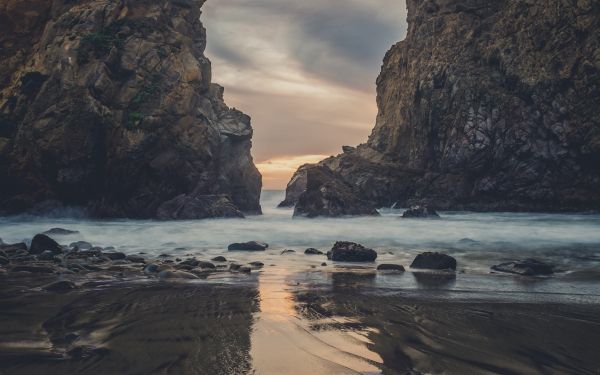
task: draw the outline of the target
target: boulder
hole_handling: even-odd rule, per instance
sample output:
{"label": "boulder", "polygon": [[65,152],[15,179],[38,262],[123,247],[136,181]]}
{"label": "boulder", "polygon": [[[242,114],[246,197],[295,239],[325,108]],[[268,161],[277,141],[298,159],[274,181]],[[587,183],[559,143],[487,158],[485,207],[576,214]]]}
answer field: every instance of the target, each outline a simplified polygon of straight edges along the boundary
{"label": "boulder", "polygon": [[313,248],[307,248],[304,253],[307,255],[322,255],[323,253],[323,252],[317,249]]}
{"label": "boulder", "polygon": [[337,241],[334,245],[331,251],[327,253],[327,258],[334,261],[351,262],[373,262],[377,257],[377,253],[373,250],[356,243],[341,241]]}
{"label": "boulder", "polygon": [[306,217],[310,218],[322,216],[327,217],[354,216],[379,216],[378,212],[372,204],[366,201],[359,199],[351,186],[346,183],[328,168],[323,166],[312,166],[306,169],[306,189],[299,197],[294,212],[294,217]]}
{"label": "boulder", "polygon": [[30,247],[29,252],[34,255],[43,253],[45,250],[50,251],[55,254],[61,254],[63,251],[62,247],[55,241],[51,238],[44,234],[37,234],[33,239]]}
{"label": "boulder", "polygon": [[74,231],[66,229],[60,228],[53,228],[49,230],[42,233],[48,235],[68,235],[77,234],[80,232],[78,231]]}
{"label": "boulder", "polygon": [[111,260],[121,260],[126,259],[126,254],[125,254],[121,252],[104,252],[101,254]]}
{"label": "boulder", "polygon": [[307,181],[307,169],[313,166],[312,164],[304,164],[296,171],[287,185],[286,192],[286,196],[284,200],[277,207],[294,207],[297,203],[301,195],[306,191]]}
{"label": "boulder", "polygon": [[424,206],[416,205],[418,206],[413,206],[409,209],[404,212],[402,216],[404,218],[440,218],[439,214],[433,209],[426,207],[428,206]]}
{"label": "boulder", "polygon": [[229,245],[228,248],[229,251],[263,251],[267,249],[268,248],[268,244],[255,241],[249,241],[251,242],[238,243],[234,243]]}
{"label": "boulder", "polygon": [[410,267],[417,269],[447,270],[456,270],[457,264],[456,259],[448,255],[436,252],[426,252],[421,254],[420,254],[415,258]]}
{"label": "boulder", "polygon": [[554,266],[550,264],[539,261],[535,259],[524,259],[526,260],[511,262],[503,263],[498,265],[492,266],[491,269],[495,271],[507,273],[511,273],[526,276],[549,275],[554,274]]}
{"label": "boulder", "polygon": [[377,268],[378,271],[396,271],[403,272],[406,270],[405,269],[402,265],[392,264],[379,264]]}

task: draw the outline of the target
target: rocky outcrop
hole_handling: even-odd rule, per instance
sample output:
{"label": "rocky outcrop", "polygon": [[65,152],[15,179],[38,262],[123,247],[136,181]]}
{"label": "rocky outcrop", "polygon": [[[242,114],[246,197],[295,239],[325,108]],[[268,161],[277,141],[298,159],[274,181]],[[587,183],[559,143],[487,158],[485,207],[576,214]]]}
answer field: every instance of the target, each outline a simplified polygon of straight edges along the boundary
{"label": "rocky outcrop", "polygon": [[15,213],[45,207],[68,206],[84,207],[91,216],[184,219],[218,216],[241,216],[241,212],[260,213],[259,202],[261,179],[250,154],[252,131],[249,117],[235,109],[228,108],[223,101],[223,88],[211,82],[211,63],[204,55],[206,32],[200,20],[202,0],[115,1],[99,0],[65,1],[28,0],[0,2],[0,140],[0,212]]}
{"label": "rocky outcrop", "polygon": [[322,161],[317,165],[329,168],[346,183],[350,184],[361,199],[370,201],[379,206],[407,206],[424,204],[441,209],[566,211],[600,209],[600,109],[600,6],[593,1],[461,0],[407,0],[409,30],[405,40],[392,47],[385,57],[381,73],[377,81],[377,102],[379,110],[375,127],[367,143],[354,148],[345,148],[342,154]]}
{"label": "rocky outcrop", "polygon": [[[305,184],[303,192],[298,196],[294,211],[294,217],[310,217],[327,216],[332,217],[362,215],[378,216],[379,214],[375,208],[370,202],[364,201],[357,196],[351,185],[347,184],[337,176],[328,168],[321,166],[308,167],[304,173],[304,177],[296,181],[295,185],[300,185],[303,180]],[[289,199],[291,194],[287,194]]]}

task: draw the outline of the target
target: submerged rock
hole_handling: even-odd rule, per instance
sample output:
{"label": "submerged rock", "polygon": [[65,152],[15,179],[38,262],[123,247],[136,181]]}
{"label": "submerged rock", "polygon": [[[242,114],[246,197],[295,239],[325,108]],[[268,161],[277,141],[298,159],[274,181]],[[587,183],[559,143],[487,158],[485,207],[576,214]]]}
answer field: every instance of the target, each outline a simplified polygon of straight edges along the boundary
{"label": "submerged rock", "polygon": [[377,268],[378,271],[394,271],[405,272],[405,268],[401,265],[393,264],[379,264]]}
{"label": "submerged rock", "polygon": [[249,241],[251,242],[239,243],[234,243],[229,245],[228,248],[229,251],[263,251],[267,249],[268,248],[268,244],[255,241]]}
{"label": "submerged rock", "polygon": [[425,206],[416,205],[412,207],[403,213],[402,217],[405,218],[440,218],[439,214],[434,210]]}
{"label": "submerged rock", "polygon": [[308,217],[310,218],[322,216],[329,217],[352,216],[378,216],[379,214],[373,205],[366,201],[359,199],[351,187],[332,172],[329,168],[320,166],[311,166],[306,168],[306,186],[305,190],[299,197],[294,210],[294,217]]}
{"label": "submerged rock", "polygon": [[50,235],[68,235],[77,234],[80,232],[61,228],[53,228],[45,232],[43,232],[43,234]]}
{"label": "submerged rock", "polygon": [[339,241],[334,244],[334,245],[331,251],[327,253],[327,258],[334,261],[351,262],[370,262],[374,261],[377,257],[377,253],[373,250],[365,247],[359,244],[351,242]]}
{"label": "submerged rock", "polygon": [[554,266],[550,264],[539,261],[535,259],[524,259],[526,260],[511,262],[503,263],[498,265],[492,266],[491,269],[495,271],[507,273],[511,273],[526,276],[546,275],[550,275],[554,273]]}
{"label": "submerged rock", "polygon": [[410,267],[417,269],[447,270],[456,270],[457,264],[456,260],[452,257],[445,254],[440,253],[436,252],[426,252],[421,254],[420,254],[415,258]]}
{"label": "submerged rock", "polygon": [[307,248],[304,253],[307,255],[322,255],[323,253],[323,252],[317,249],[313,248]]}
{"label": "submerged rock", "polygon": [[72,282],[62,280],[64,281],[58,281],[50,284],[43,287],[43,289],[47,291],[54,292],[62,293],[70,291],[76,289],[76,285]]}
{"label": "submerged rock", "polygon": [[62,247],[55,241],[51,238],[44,234],[37,234],[33,239],[29,251],[32,254],[40,254],[47,250],[55,254],[61,254],[63,251]]}

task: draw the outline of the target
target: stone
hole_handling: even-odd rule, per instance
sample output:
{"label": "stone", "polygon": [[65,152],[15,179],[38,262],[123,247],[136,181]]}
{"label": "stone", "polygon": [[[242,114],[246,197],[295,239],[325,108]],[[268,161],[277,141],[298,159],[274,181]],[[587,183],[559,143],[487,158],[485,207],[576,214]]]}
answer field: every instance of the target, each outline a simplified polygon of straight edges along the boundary
{"label": "stone", "polygon": [[282,251],[280,255],[282,255],[296,253],[296,251],[294,251],[296,250],[286,249]]}
{"label": "stone", "polygon": [[334,261],[351,262],[373,262],[377,257],[377,253],[373,250],[356,243],[343,241],[337,241],[334,245],[331,251],[327,253],[327,258]]}
{"label": "stone", "polygon": [[377,268],[378,271],[392,271],[405,272],[405,268],[401,265],[395,264],[379,264]]}
{"label": "stone", "polygon": [[45,251],[38,255],[37,254],[37,259],[41,261],[54,261],[55,257],[55,255],[52,251],[46,250]]}
{"label": "stone", "polygon": [[[254,164],[251,152],[253,131],[250,117],[226,105],[223,88],[212,81],[211,64],[204,53],[208,37],[200,17],[203,1],[191,0],[135,2],[105,1],[63,1],[56,3],[35,0],[2,7],[2,47],[0,79],[3,101],[0,122],[0,181],[11,181],[10,187],[0,189],[0,212],[9,214],[26,212],[41,213],[45,210],[79,208],[76,212],[87,217],[149,219],[190,219],[260,213],[261,175]],[[214,201],[209,206],[203,205],[206,199]],[[8,99],[15,104],[4,105]]]}
{"label": "stone", "polygon": [[211,260],[215,262],[225,262],[228,260],[224,257],[222,256],[218,256],[211,259]]}
{"label": "stone", "polygon": [[534,259],[524,259],[526,260],[511,262],[504,263],[492,266],[491,269],[495,271],[507,273],[511,273],[526,276],[533,276],[544,275],[542,276],[552,275],[554,272],[554,266],[550,264],[542,262],[538,260]]}
{"label": "stone", "polygon": [[179,265],[185,266],[189,266],[193,268],[196,267],[198,267],[200,262],[198,260],[191,258],[192,259],[187,259],[179,263]]}
{"label": "stone", "polygon": [[322,264],[321,262],[321,266],[325,267],[326,265],[327,267],[327,263],[323,262]]}
{"label": "stone", "polygon": [[55,254],[61,254],[63,251],[62,247],[55,241],[51,238],[46,235],[42,234],[37,234],[32,240],[31,245],[29,249],[29,252],[34,255],[43,253],[45,251],[50,251]]}
{"label": "stone", "polygon": [[268,244],[255,241],[249,241],[251,242],[239,243],[234,243],[229,245],[228,248],[229,251],[263,251],[267,249],[268,248]]}
{"label": "stone", "polygon": [[404,218],[440,218],[439,214],[434,210],[425,206],[416,205],[412,207],[404,212],[402,216]]}
{"label": "stone", "polygon": [[232,263],[231,265],[230,263],[229,269],[233,271],[235,271],[239,270],[242,266],[238,264]]}
{"label": "stone", "polygon": [[101,254],[111,260],[121,260],[126,259],[127,255],[121,252],[104,252]]}
{"label": "stone", "polygon": [[[600,13],[590,10],[592,1],[586,0],[587,10],[561,0],[535,1],[449,0],[406,0],[408,31],[404,40],[394,44],[385,56],[377,82],[377,120],[368,140],[354,149],[318,162],[308,168],[327,167],[344,183],[351,187],[357,198],[380,207],[426,205],[442,210],[506,211],[599,211],[600,149],[598,123],[600,116],[600,90],[598,86],[598,56]],[[290,206],[306,184],[300,181],[306,172],[301,167],[287,186],[286,203]]]}
{"label": "stone", "polygon": [[138,255],[127,255],[125,259],[130,262],[133,263],[144,263],[146,262],[145,258],[142,257]]}
{"label": "stone", "polygon": [[47,285],[43,287],[44,290],[52,292],[63,293],[76,289],[76,285],[72,282],[63,280],[64,281],[58,281]]}
{"label": "stone", "polygon": [[294,210],[293,217],[305,217],[312,218],[322,216],[329,217],[352,216],[378,216],[379,214],[372,204],[359,198],[351,186],[345,182],[328,168],[320,166],[314,166],[306,169],[306,185],[305,190],[299,197]]}
{"label": "stone", "polygon": [[43,232],[43,234],[50,235],[67,235],[78,234],[79,232],[80,231],[75,231],[62,228],[53,228],[45,232]]}
{"label": "stone", "polygon": [[201,268],[202,269],[216,269],[216,267],[213,263],[204,261],[200,261],[197,267]]}
{"label": "stone", "polygon": [[421,254],[420,254],[415,258],[410,267],[416,269],[448,270],[456,270],[457,264],[456,259],[448,255],[436,252],[426,252]]}
{"label": "stone", "polygon": [[323,252],[317,249],[313,248],[307,248],[304,253],[307,255],[323,255]]}

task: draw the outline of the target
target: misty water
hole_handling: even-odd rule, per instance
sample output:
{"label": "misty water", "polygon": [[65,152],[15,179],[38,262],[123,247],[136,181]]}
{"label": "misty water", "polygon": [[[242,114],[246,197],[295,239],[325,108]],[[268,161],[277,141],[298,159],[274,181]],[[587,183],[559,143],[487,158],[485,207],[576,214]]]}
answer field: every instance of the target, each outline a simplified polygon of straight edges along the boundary
{"label": "misty water", "polygon": [[[34,234],[56,227],[78,230],[79,234],[55,237],[61,245],[84,239],[95,246],[110,247],[128,254],[144,253],[147,258],[154,258],[166,253],[181,258],[192,256],[207,260],[219,254],[240,262],[261,261],[268,266],[256,276],[273,282],[327,284],[332,272],[343,272],[351,268],[353,272],[373,272],[374,264],[355,265],[329,262],[325,256],[304,256],[304,250],[310,246],[327,252],[337,240],[355,241],[376,250],[379,255],[376,263],[398,263],[407,267],[418,253],[426,251],[440,251],[454,256],[459,263],[456,277],[435,276],[430,278],[409,271],[402,275],[380,273],[366,286],[380,293],[390,290],[401,290],[408,294],[426,290],[437,298],[487,298],[581,302],[600,302],[600,215],[570,214],[440,212],[442,219],[428,220],[401,219],[402,209],[380,209],[381,216],[333,219],[323,218],[316,219],[292,218],[293,210],[277,208],[284,195],[284,191],[264,191],[262,199],[263,215],[239,219],[226,219],[166,222],[141,220],[89,220],[77,218],[43,218],[23,216],[0,218],[0,237],[6,243],[30,241]],[[553,263],[560,272],[549,278],[529,278],[503,274],[490,274],[490,267],[501,262],[524,259],[530,257]],[[227,244],[251,240],[263,241],[270,245],[268,251],[257,253],[227,252]],[[247,282],[239,277],[219,277],[218,282]],[[281,255],[283,249],[294,249],[296,253]],[[279,271],[269,273],[269,267]]]}

